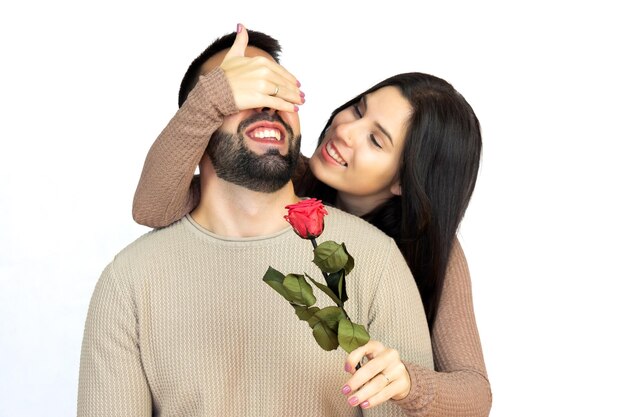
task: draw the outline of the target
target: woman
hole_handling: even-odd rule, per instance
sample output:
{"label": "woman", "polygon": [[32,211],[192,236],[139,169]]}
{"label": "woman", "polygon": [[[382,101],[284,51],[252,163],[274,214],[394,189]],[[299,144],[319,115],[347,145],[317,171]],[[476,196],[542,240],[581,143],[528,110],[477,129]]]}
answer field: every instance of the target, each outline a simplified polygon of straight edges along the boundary
{"label": "woman", "polygon": [[[432,337],[435,371],[402,362],[396,351],[374,340],[348,355],[345,370],[353,374],[341,389],[352,406],[373,407],[391,398],[409,415],[446,416],[487,416],[491,406],[491,394],[473,311],[469,272],[456,233],[474,188],[480,159],[481,140],[479,123],[468,103],[445,81],[427,74],[411,73],[397,75],[381,82],[334,111],[320,137],[316,151],[308,162],[305,157],[294,179],[299,195],[316,197],[366,219],[395,239],[413,273],[427,314]],[[217,110],[202,121],[192,120],[191,112],[181,109],[159,137],[149,152],[135,196],[132,214],[138,223],[154,227],[166,226],[187,214],[197,204],[198,184],[192,181],[194,171],[212,133],[221,124]],[[274,61],[245,59],[243,52],[247,43],[247,32],[242,30],[219,68],[205,75],[202,83],[213,83],[206,99],[214,109],[242,110],[246,108],[270,107],[283,111],[292,111],[304,101],[294,77]],[[371,359],[356,372],[354,367],[364,355]],[[394,375],[393,381],[386,380],[385,375]],[[213,95],[212,91],[233,92]]]}

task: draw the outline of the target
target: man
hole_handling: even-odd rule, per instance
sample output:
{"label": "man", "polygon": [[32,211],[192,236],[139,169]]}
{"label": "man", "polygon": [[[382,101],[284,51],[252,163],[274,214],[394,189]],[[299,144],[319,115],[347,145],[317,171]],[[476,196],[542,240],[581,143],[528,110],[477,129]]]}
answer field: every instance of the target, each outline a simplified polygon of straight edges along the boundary
{"label": "man", "polygon": [[[217,52],[202,63],[198,82],[166,129],[184,129],[187,137],[209,142],[200,160],[200,202],[190,215],[170,226],[146,234],[121,251],[105,269],[95,289],[89,309],[82,350],[78,402],[78,416],[320,416],[359,415],[359,407],[351,407],[340,390],[348,376],[343,369],[346,354],[339,350],[326,352],[317,345],[306,324],[298,320],[290,306],[261,280],[269,265],[281,271],[301,271],[312,276],[320,272],[312,262],[311,244],[297,236],[283,219],[286,205],[297,202],[290,177],[299,153],[300,129],[297,113],[266,108],[233,111],[233,102],[225,109],[215,87],[224,73],[217,67],[230,56],[236,65],[236,54],[261,57],[262,66],[275,61],[267,51],[240,43],[239,47]],[[360,219],[330,207],[322,239],[344,242],[355,259],[355,268],[346,281],[350,299],[345,305],[353,321],[366,325],[371,336],[397,349],[406,360],[432,367],[429,336],[418,293],[403,258],[392,239]],[[389,402],[367,411],[371,415],[402,415],[401,410]],[[281,74],[279,84],[267,94],[283,88],[293,95],[289,74]],[[213,134],[213,126],[219,122],[220,128]]]}
{"label": "man", "polygon": [[[237,36],[230,34],[217,39],[191,63],[181,82],[178,100],[180,109],[156,140],[146,159],[138,187],[134,198],[133,217],[141,224],[154,227],[170,224],[179,219],[176,214],[182,212],[188,213],[199,204],[199,177],[194,174],[212,135],[222,125],[225,116],[235,114],[241,109],[270,107],[286,113],[293,113],[304,100],[296,79],[277,63],[282,48],[276,40],[260,32],[248,32],[244,30]],[[160,190],[163,184],[171,190],[177,190],[179,182],[189,184],[193,179],[192,192],[182,198],[167,190]],[[166,204],[169,208],[164,215],[161,211],[150,210],[152,206],[162,206],[162,194],[175,197]],[[222,61],[232,44],[229,60]],[[241,59],[245,51],[247,57],[258,57],[254,60]],[[163,169],[163,165],[170,167],[178,167],[178,170]],[[236,91],[239,102],[235,102],[234,91]],[[287,116],[299,123],[298,117]],[[265,87],[265,94],[259,93]],[[153,155],[159,155],[158,160]]]}

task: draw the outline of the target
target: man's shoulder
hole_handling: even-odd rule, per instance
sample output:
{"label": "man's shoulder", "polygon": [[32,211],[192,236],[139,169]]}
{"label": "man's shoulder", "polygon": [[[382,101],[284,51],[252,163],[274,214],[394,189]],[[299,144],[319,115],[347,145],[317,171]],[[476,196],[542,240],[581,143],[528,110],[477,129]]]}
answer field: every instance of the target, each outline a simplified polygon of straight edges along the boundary
{"label": "man's shoulder", "polygon": [[140,236],[116,254],[112,263],[136,263],[152,259],[158,258],[172,252],[176,246],[179,246],[185,239],[185,225],[184,227],[185,218],[184,218],[168,226],[151,230]]}
{"label": "man's shoulder", "polygon": [[388,245],[394,240],[376,227],[359,217],[336,208],[327,206],[328,214],[325,220],[325,229],[322,238],[331,238],[336,235],[340,240],[347,241],[347,240],[358,241],[367,246],[376,245]]}
{"label": "man's shoulder", "polygon": [[[383,275],[387,277],[401,275],[406,278],[411,276],[403,256],[393,239],[376,227],[361,218],[332,207],[327,207],[328,213],[326,219],[324,231],[319,238],[319,242],[331,240],[340,243],[345,243],[346,248],[355,260],[355,272],[359,278],[359,282],[364,286],[366,281],[377,287],[378,279]],[[394,271],[390,276],[387,271]]]}

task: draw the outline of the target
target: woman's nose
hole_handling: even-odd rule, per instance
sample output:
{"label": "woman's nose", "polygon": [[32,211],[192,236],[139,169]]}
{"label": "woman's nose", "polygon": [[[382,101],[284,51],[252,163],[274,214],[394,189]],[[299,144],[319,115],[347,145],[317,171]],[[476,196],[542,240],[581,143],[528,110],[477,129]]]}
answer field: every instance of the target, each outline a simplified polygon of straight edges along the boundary
{"label": "woman's nose", "polygon": [[355,132],[356,127],[354,122],[345,122],[337,125],[335,131],[338,138],[344,142],[347,146],[351,146],[354,144]]}

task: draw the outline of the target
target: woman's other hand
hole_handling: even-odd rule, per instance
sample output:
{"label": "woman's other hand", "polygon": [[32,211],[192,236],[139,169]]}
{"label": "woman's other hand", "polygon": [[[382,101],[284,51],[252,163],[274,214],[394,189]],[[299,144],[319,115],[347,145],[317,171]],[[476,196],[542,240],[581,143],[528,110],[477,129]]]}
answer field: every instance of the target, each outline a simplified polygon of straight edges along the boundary
{"label": "woman's other hand", "polygon": [[[344,369],[352,374],[342,389],[342,393],[347,396],[349,405],[354,406],[360,405],[363,409],[374,407],[390,399],[401,400],[407,396],[411,387],[410,377],[403,363],[397,350],[386,347],[380,341],[370,340],[368,343],[354,350],[348,355]],[[369,360],[357,370],[355,368],[364,356]]]}

